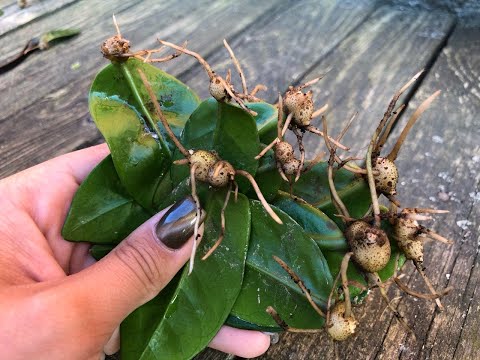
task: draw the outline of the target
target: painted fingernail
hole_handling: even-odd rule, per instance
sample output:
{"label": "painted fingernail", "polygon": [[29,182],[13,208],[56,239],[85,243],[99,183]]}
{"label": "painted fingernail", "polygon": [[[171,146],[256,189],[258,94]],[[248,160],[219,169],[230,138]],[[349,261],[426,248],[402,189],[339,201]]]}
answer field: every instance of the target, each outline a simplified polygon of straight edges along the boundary
{"label": "painted fingernail", "polygon": [[[196,205],[192,196],[189,196],[174,204],[162,217],[156,227],[156,234],[159,240],[168,247],[172,249],[180,249],[194,233],[194,229],[196,217]],[[200,224],[205,220],[205,212],[201,210],[201,214]]]}

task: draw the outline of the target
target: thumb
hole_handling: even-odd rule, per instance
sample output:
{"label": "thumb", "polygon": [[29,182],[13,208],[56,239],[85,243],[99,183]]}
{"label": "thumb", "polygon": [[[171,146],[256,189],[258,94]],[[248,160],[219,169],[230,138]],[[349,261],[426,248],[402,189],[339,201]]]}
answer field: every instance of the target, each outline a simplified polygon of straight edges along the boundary
{"label": "thumb", "polygon": [[[68,281],[73,288],[71,294],[78,304],[79,299],[85,303],[90,315],[100,323],[116,326],[131,312],[157,295],[189,259],[193,244],[193,235],[196,216],[196,207],[194,199],[190,196],[178,202],[169,209],[161,212],[150,219],[138,228],[105,257],[94,265],[71,277],[77,276],[74,282]],[[204,219],[204,212],[202,211],[201,223]]]}

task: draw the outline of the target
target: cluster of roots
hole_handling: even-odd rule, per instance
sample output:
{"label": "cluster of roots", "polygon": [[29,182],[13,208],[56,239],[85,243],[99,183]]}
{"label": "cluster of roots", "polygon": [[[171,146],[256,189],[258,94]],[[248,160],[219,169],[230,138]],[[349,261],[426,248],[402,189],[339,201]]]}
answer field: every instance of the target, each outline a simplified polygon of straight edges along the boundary
{"label": "cluster of roots", "polygon": [[[427,286],[429,293],[424,294],[413,291],[400,281],[401,276],[397,276],[398,264],[395,264],[395,273],[392,281],[403,291],[412,296],[435,301],[439,309],[444,309],[439,299],[451,289],[437,291],[428,279],[423,265],[425,240],[432,239],[448,244],[453,242],[420,225],[418,221],[430,219],[430,214],[443,213],[447,211],[421,208],[401,208],[397,195],[398,172],[395,162],[399,151],[409,131],[420,116],[438,95],[439,91],[435,92],[416,109],[389,154],[382,157],[381,152],[395,123],[406,105],[395,107],[400,96],[422,75],[420,71],[394,95],[373,135],[366,154],[364,168],[351,162],[356,159],[349,157],[341,158],[337,150],[349,151],[348,147],[340,142],[355,116],[351,118],[344,130],[335,138],[328,135],[325,115],[326,105],[315,110],[312,89],[304,93],[304,89],[317,83],[322,77],[316,78],[302,85],[289,87],[283,95],[279,93],[278,102],[277,137],[255,157],[260,158],[272,150],[280,176],[291,185],[320,161],[323,154],[316,155],[313,160],[307,161],[303,144],[303,135],[307,132],[323,137],[328,155],[328,179],[332,201],[344,223],[344,234],[350,250],[345,254],[340,271],[333,284],[325,312],[315,303],[304,283],[283,260],[274,258],[300,288],[318,314],[326,319],[325,326],[327,332],[335,341],[345,340],[354,333],[357,325],[350,299],[347,268],[351,259],[364,273],[370,288],[378,288],[388,307],[406,328],[410,329],[387,296],[385,286],[378,274],[387,264],[391,257],[391,237],[407,259],[412,261]],[[195,245],[192,251],[190,266],[191,271],[199,239],[198,230],[201,209],[196,190],[196,181],[204,182],[215,188],[228,188],[221,214],[221,233],[216,243],[202,258],[207,259],[220,244],[225,234],[225,211],[232,191],[237,196],[238,188],[235,178],[241,175],[249,180],[266,210],[277,223],[283,223],[264,198],[252,175],[242,169],[236,169],[227,161],[221,158],[213,151],[202,149],[186,149],[175,136],[164,116],[153,91],[144,74],[138,70],[155,108],[156,115],[162,123],[171,139],[184,157],[174,164],[189,166],[192,194],[197,204],[197,223],[195,227]],[[261,101],[257,96],[258,91],[266,89],[265,85],[257,85],[249,92],[241,66],[227,42],[223,41],[242,82],[242,92],[236,91],[232,84],[230,71],[223,77],[215,73],[205,59],[197,53],[167,41],[159,40],[162,45],[159,49],[130,52],[129,42],[122,37],[117,25],[117,34],[103,43],[102,48],[103,55],[111,60],[120,62],[132,57],[148,62],[163,62],[184,54],[194,57],[204,68],[210,80],[209,87],[210,94],[219,102],[235,101],[245,111],[255,116],[255,112],[248,108],[248,102]],[[361,219],[352,218],[346,206],[336,191],[334,183],[335,174],[340,168],[357,173],[364,177],[370,188],[372,206]],[[289,326],[273,308],[269,307],[267,311],[283,330],[298,332],[315,332],[320,330],[295,329]],[[161,51],[166,47],[174,48],[175,53],[161,59],[153,59],[151,55]],[[294,146],[284,139],[287,131],[292,131],[296,138],[299,156],[295,155]],[[389,210],[381,213],[378,197],[384,195],[389,202]],[[389,236],[382,228],[382,221],[390,223],[393,230]],[[322,116],[322,130],[312,125],[312,120]]]}
{"label": "cluster of roots", "polygon": [[[450,245],[452,241],[419,224],[418,221],[431,219],[431,214],[445,213],[448,211],[423,208],[401,208],[397,196],[398,171],[395,163],[399,150],[412,126],[440,92],[436,92],[429,97],[418,107],[409,120],[388,156],[381,156],[381,151],[395,122],[406,105],[402,105],[395,109],[396,102],[404,91],[420,77],[423,72],[419,72],[395,94],[389,105],[372,138],[365,157],[365,169],[355,170],[364,176],[369,185],[372,201],[372,205],[367,214],[359,219],[352,218],[348,210],[335,189],[334,180],[336,171],[347,166],[350,159],[342,160],[337,154],[338,145],[333,143],[328,135],[325,118],[323,121],[323,131],[326,146],[330,155],[328,162],[328,179],[332,201],[344,223],[344,235],[351,250],[343,258],[340,271],[335,281],[328,301],[326,314],[312,301],[309,292],[295,273],[280,259],[276,259],[298,285],[319,315],[326,318],[326,331],[335,341],[342,341],[354,334],[357,322],[353,313],[348,286],[347,269],[349,261],[353,260],[358,268],[362,270],[369,283],[369,288],[378,288],[389,309],[393,312],[398,321],[408,330],[413,333],[401,314],[393,307],[386,293],[386,283],[382,283],[378,272],[385,268],[391,257],[390,237],[394,240],[407,260],[411,260],[425,283],[429,293],[418,293],[402,283],[398,274],[398,256],[395,265],[395,273],[389,282],[393,282],[406,294],[419,298],[435,301],[439,310],[443,310],[440,298],[452,289],[447,288],[440,291],[436,290],[427,276],[423,265],[424,253],[424,244],[426,240],[434,240]],[[290,328],[273,309],[267,309],[280,326],[289,331],[311,331]],[[381,212],[378,197],[384,195],[390,203],[388,211]],[[391,235],[382,229],[382,222],[390,223]],[[341,288],[336,287],[340,278],[342,282]],[[333,296],[338,299],[332,304]]]}

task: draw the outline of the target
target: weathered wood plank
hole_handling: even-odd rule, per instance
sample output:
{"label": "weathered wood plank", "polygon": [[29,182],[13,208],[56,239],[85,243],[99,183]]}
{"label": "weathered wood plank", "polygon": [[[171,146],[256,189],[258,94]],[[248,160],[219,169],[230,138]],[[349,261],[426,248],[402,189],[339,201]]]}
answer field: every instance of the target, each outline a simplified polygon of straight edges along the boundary
{"label": "weathered wood plank", "polygon": [[[245,31],[237,38],[232,41],[228,38],[230,44],[241,64],[246,76],[248,84],[251,88],[258,83],[265,83],[269,89],[258,94],[270,101],[276,101],[278,91],[282,91],[295,82],[301,77],[323,57],[340,44],[343,39],[351,33],[374,11],[376,2],[370,1],[363,1],[348,2],[325,0],[321,1],[312,1],[294,2],[282,11],[272,14]],[[191,48],[202,54],[216,71],[223,73],[229,68],[234,70],[230,59],[225,49],[220,50],[211,56],[200,47],[192,43]],[[198,77],[197,67],[181,76],[194,88],[198,88],[199,94],[203,97],[209,96],[204,76]],[[238,77],[234,72],[233,78],[239,89],[240,85]],[[317,75],[326,71],[328,67],[324,67]]]}
{"label": "weathered wood plank", "polygon": [[0,18],[0,38],[4,36],[11,31],[16,29],[42,17],[53,13],[58,10],[79,0],[58,0],[36,1],[34,0],[29,2],[28,6],[23,9],[19,8],[16,1],[10,1],[7,6],[0,4],[0,8],[4,13]]}
{"label": "weathered wood plank", "polygon": [[[134,43],[142,43],[141,47],[148,42],[150,47],[154,46],[156,37],[171,34],[177,38],[188,38],[208,50],[217,47],[224,35],[232,35],[250,25],[255,18],[248,15],[261,16],[261,12],[270,9],[275,1],[263,2],[261,7],[251,0],[240,4],[232,5],[221,3],[204,3],[196,2],[193,7],[187,4],[149,1],[143,2],[132,7],[132,3],[124,5],[125,13],[116,8],[114,3],[109,6],[105,3],[101,13],[98,8],[93,9],[90,17],[85,15],[86,8],[81,18],[75,15],[75,5],[65,10],[73,13],[64,13],[61,17],[69,16],[72,22],[81,22],[84,33],[75,40],[75,49],[71,49],[73,42],[62,44],[36,58],[29,59],[5,76],[12,87],[6,92],[8,99],[0,98],[0,102],[5,101],[0,119],[0,125],[5,128],[5,135],[0,140],[0,157],[3,161],[0,177],[10,174],[61,153],[70,151],[93,138],[98,137],[98,133],[93,124],[88,122],[87,92],[93,77],[103,62],[98,49],[101,40],[113,32],[111,21],[111,14],[115,8],[123,31]],[[212,24],[216,20],[216,33],[209,38],[202,32],[196,31],[204,24]],[[45,146],[50,143],[52,132],[62,138],[62,143],[68,145],[60,151],[59,145]],[[48,66],[58,58],[62,58],[62,64],[55,68]],[[77,61],[82,65],[79,70],[71,70],[70,65]],[[231,25],[227,20],[237,15],[240,19]],[[27,79],[48,78],[52,81],[27,81]],[[62,126],[70,126],[69,131],[62,132]],[[180,19],[177,25],[171,25],[173,19]],[[71,109],[77,109],[73,115]]]}
{"label": "weathered wood plank", "polygon": [[[450,214],[438,217],[433,229],[456,241],[451,249],[440,244],[430,244],[427,250],[426,262],[427,270],[433,281],[443,287],[449,285],[454,287],[453,292],[442,300],[447,310],[441,313],[434,311],[433,304],[428,304],[406,297],[401,300],[401,307],[408,310],[410,322],[414,324],[417,342],[400,329],[389,329],[381,350],[378,354],[378,358],[425,359],[476,359],[480,358],[479,312],[478,288],[480,283],[479,270],[479,238],[480,134],[480,122],[478,116],[480,112],[480,90],[478,80],[480,72],[480,58],[472,55],[480,52],[480,27],[467,29],[459,27],[453,34],[432,70],[413,100],[416,106],[437,88],[443,90],[443,95],[424,116],[409,139],[407,151],[400,154],[399,163],[404,179],[410,179],[400,185],[399,190],[404,196],[405,205],[413,204],[448,209]],[[425,288],[415,273],[410,280],[410,286],[419,289]],[[404,344],[401,350],[393,346],[400,341]]]}

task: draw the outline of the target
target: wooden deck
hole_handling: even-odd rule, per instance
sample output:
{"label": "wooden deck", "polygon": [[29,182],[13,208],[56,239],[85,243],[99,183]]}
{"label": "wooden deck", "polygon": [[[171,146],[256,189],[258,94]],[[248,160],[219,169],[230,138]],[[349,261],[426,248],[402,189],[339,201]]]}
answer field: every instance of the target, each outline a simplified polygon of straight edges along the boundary
{"label": "wooden deck", "polygon": [[[438,88],[443,94],[424,115],[407,140],[398,160],[400,171],[399,199],[406,205],[447,209],[451,212],[431,225],[436,231],[456,241],[451,248],[433,243],[428,246],[425,264],[430,278],[440,287],[453,286],[455,290],[442,300],[446,308],[442,313],[436,311],[433,303],[417,300],[391,288],[390,297],[400,297],[394,303],[414,329],[416,341],[397,323],[376,293],[369,297],[367,304],[356,311],[361,322],[356,336],[339,346],[341,359],[480,359],[480,266],[479,261],[480,189],[480,11],[478,1],[457,1],[455,10],[460,17],[455,16],[448,0],[438,9],[428,4],[414,8],[407,6],[410,2],[364,1],[311,1],[249,0],[230,2],[154,0],[92,1],[62,0],[31,1],[29,7],[20,11],[13,0],[0,0],[0,8],[5,12],[0,18],[0,64],[18,52],[30,38],[53,28],[79,27],[82,35],[44,52],[35,53],[14,69],[0,76],[0,177],[4,177],[58,155],[103,141],[88,114],[87,92],[94,75],[106,62],[100,55],[99,44],[114,32],[110,16],[115,13],[124,34],[136,49],[153,47],[157,37],[180,43],[189,39],[189,47],[203,54],[216,69],[223,71],[229,63],[228,55],[222,47],[222,39],[227,38],[244,68],[249,83],[266,83],[269,88],[265,97],[272,102],[277,92],[331,70],[316,88],[315,99],[317,104],[330,103],[328,116],[334,134],[355,110],[360,115],[344,141],[356,150],[364,151],[369,135],[384,111],[393,93],[419,69],[426,68],[426,76],[404,98],[412,110]],[[333,347],[326,335],[301,335],[285,334],[261,359],[334,359]],[[202,68],[193,60],[185,56],[161,67],[187,83],[203,97],[207,97],[207,78]],[[405,269],[405,281],[414,289],[423,290],[422,282],[409,264]],[[207,349],[198,359],[226,359],[227,355]],[[318,144],[312,139],[307,149],[313,152]],[[412,111],[408,109],[400,121],[402,126]]]}

